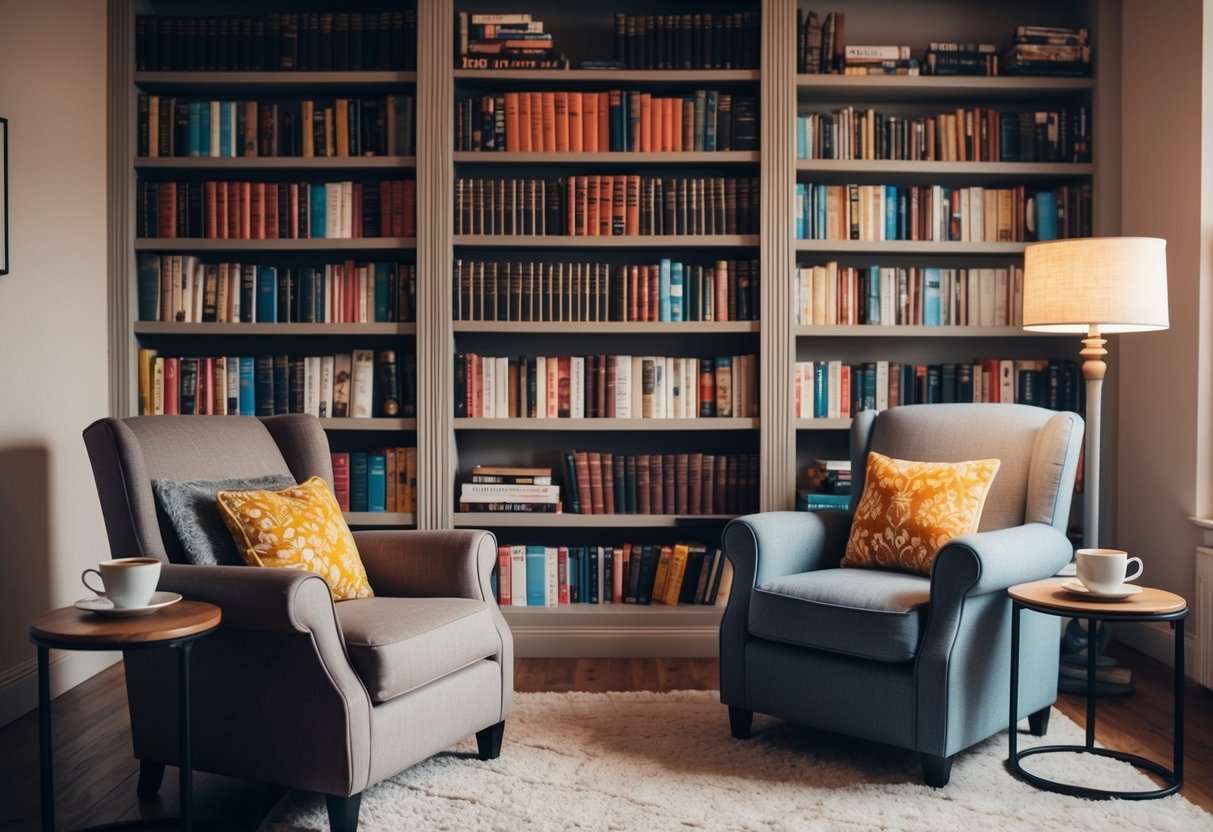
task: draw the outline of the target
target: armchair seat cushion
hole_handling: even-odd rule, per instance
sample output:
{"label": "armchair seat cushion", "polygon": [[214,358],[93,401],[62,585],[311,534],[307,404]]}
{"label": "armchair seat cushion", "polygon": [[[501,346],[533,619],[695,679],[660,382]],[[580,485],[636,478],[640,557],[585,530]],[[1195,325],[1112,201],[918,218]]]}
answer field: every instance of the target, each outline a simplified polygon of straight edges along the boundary
{"label": "armchair seat cushion", "polygon": [[757,587],[751,599],[749,630],[756,637],[868,659],[891,662],[909,661],[916,656],[926,621],[926,612],[930,595],[930,579],[924,576],[870,570],[835,568],[789,575],[766,581]]}
{"label": "armchair seat cushion", "polygon": [[351,661],[374,703],[381,703],[429,683],[500,651],[502,641],[486,602],[463,598],[409,598],[375,597],[344,602],[334,605]]}

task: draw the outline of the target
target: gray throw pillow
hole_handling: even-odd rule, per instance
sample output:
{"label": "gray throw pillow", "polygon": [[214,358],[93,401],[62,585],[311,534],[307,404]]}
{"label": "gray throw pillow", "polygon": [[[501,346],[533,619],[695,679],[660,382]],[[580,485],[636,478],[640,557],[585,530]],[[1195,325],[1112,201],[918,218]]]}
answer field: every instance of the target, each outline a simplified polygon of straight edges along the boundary
{"label": "gray throw pillow", "polygon": [[[245,565],[238,551],[217,507],[216,496],[220,490],[278,490],[296,485],[294,478],[285,474],[273,474],[259,477],[218,480],[191,480],[187,481],[153,480],[152,486],[162,517],[162,531],[171,561],[196,565]],[[173,534],[164,527],[166,518]]]}

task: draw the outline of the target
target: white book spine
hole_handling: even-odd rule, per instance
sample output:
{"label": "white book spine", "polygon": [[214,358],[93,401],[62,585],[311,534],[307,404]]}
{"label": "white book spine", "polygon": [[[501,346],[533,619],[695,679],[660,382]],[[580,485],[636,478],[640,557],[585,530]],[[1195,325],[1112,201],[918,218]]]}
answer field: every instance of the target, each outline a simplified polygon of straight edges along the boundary
{"label": "white book spine", "polygon": [[581,356],[572,356],[570,362],[571,373],[570,386],[570,414],[571,418],[585,418],[585,398],[586,390],[585,367],[585,358]]}
{"label": "white book spine", "polygon": [[546,586],[545,599],[545,606],[559,606],[558,551],[556,547],[545,547]]}
{"label": "white book spine", "polygon": [[319,418],[326,418],[332,415],[333,384],[335,360],[333,355],[321,356],[321,367],[319,397]]}
{"label": "white book spine", "polygon": [[353,351],[352,356],[350,415],[356,418],[368,418],[372,416],[373,398],[374,355],[373,350],[358,349]]}
{"label": "white book spine", "polygon": [[535,372],[536,382],[535,405],[535,414],[536,418],[547,418],[547,366],[546,368],[547,358],[541,355],[536,357],[536,368]]}
{"label": "white book spine", "polygon": [[509,388],[508,377],[509,363],[506,357],[502,356],[496,358],[494,362],[494,408],[497,418],[509,418]]}
{"label": "white book spine", "polygon": [[527,602],[526,567],[526,550],[524,545],[511,545],[510,551],[511,606],[526,606]]}
{"label": "white book spine", "polygon": [[480,415],[484,418],[489,419],[498,418],[496,390],[496,368],[497,358],[486,356],[482,358],[481,389],[482,411]]}
{"label": "white book spine", "polygon": [[624,419],[633,418],[632,411],[632,356],[619,354],[616,358],[615,414],[615,418]]}

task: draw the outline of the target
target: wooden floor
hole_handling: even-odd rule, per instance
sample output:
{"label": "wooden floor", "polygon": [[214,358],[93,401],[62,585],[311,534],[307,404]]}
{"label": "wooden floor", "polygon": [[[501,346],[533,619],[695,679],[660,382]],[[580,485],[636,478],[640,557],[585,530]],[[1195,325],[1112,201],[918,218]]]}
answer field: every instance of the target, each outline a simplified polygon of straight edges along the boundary
{"label": "wooden floor", "polygon": [[[61,696],[53,705],[57,827],[65,829],[122,820],[171,816],[176,812],[177,771],[168,769],[159,802],[141,805],[135,798],[137,765],[129,755],[130,737],[123,677],[117,665]],[[716,689],[718,664],[712,659],[519,659],[516,664],[516,691],[572,691]],[[1117,644],[1111,652],[1132,668],[1138,689],[1133,696],[1098,700],[1098,741],[1171,765],[1171,670]],[[0,830],[36,830],[39,816],[38,742],[36,714],[28,714],[0,730]],[[281,795],[281,789],[201,773],[195,778],[196,820],[216,830],[254,830]],[[1213,692],[1189,683],[1186,689],[1185,783],[1183,795],[1213,813]],[[1064,694],[1057,706],[1081,725],[1085,717],[1085,699]],[[722,737],[727,733],[727,721],[722,713]]]}

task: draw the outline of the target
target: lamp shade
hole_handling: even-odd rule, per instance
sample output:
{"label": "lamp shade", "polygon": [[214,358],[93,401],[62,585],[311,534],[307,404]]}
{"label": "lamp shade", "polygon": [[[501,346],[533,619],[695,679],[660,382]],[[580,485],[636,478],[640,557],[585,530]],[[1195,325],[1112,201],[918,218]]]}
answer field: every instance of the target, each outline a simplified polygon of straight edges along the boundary
{"label": "lamp shade", "polygon": [[1023,285],[1023,328],[1034,331],[1087,333],[1093,324],[1102,334],[1166,329],[1169,325],[1167,292],[1166,241],[1158,238],[1140,237],[1104,237],[1057,240],[1029,245],[1025,250]]}

